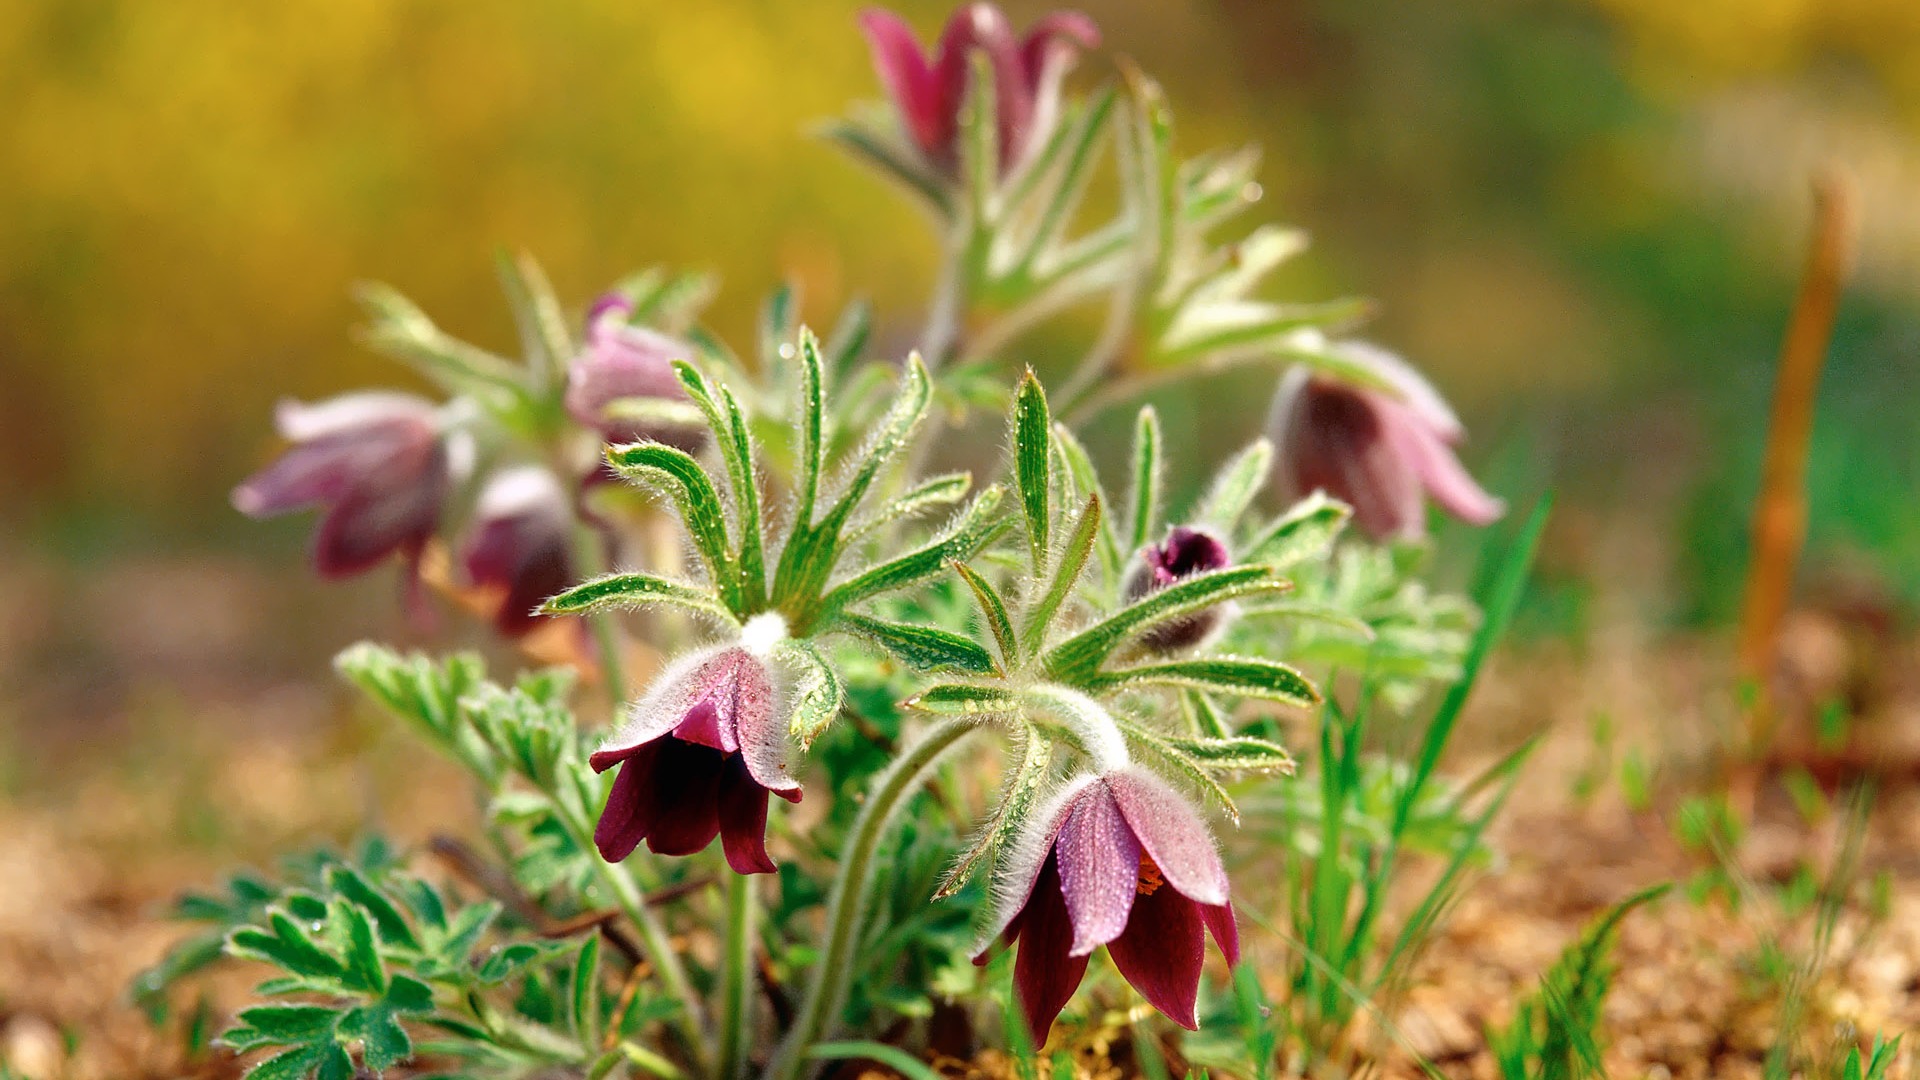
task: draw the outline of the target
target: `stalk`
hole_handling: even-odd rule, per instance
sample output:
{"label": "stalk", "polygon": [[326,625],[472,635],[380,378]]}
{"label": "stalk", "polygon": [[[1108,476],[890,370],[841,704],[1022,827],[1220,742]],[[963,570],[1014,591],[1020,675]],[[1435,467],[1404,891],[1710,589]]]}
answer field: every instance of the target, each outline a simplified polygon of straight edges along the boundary
{"label": "stalk", "polygon": [[725,890],[727,921],[720,1004],[721,1009],[718,1045],[719,1061],[717,1076],[722,1080],[737,1080],[745,1075],[750,1044],[751,1026],[752,966],[757,909],[754,879],[748,875],[728,873]]}
{"label": "stalk", "polygon": [[[600,609],[586,616],[597,650],[604,688],[616,718],[626,700],[626,684],[619,633],[610,611]],[[581,581],[596,577],[606,569],[607,558],[602,553],[601,537],[591,523],[577,522],[574,528],[573,543],[575,559],[579,567]]]}
{"label": "stalk", "polygon": [[963,717],[943,721],[918,740],[880,777],[852,829],[829,897],[826,933],[821,955],[793,1026],[766,1074],[772,1080],[799,1080],[808,1046],[827,1036],[846,998],[855,967],[855,956],[872,889],[877,850],[898,810],[928,781],[933,768],[946,751],[974,729],[974,722]]}

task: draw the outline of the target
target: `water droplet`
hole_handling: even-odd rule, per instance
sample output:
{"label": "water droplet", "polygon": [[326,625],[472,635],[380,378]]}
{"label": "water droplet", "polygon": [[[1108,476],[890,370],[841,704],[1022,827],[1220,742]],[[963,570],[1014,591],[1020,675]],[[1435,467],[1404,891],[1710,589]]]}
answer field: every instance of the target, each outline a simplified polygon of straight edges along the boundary
{"label": "water droplet", "polygon": [[791,360],[796,356],[796,350],[793,344],[789,343],[783,343],[778,348],[778,354],[782,359]]}
{"label": "water droplet", "polygon": [[1263,195],[1263,188],[1258,182],[1248,182],[1242,189],[1241,194],[1243,199],[1249,203],[1258,201]]}

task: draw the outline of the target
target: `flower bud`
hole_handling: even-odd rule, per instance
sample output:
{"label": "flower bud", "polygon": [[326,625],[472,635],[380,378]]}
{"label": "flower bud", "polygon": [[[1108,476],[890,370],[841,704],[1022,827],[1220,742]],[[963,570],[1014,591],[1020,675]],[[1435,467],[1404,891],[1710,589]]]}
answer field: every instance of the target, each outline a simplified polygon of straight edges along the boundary
{"label": "flower bud", "polygon": [[1464,436],[1464,428],[1430,384],[1396,355],[1358,342],[1340,346],[1345,358],[1367,370],[1392,391],[1297,366],[1284,376],[1270,412],[1269,435],[1279,454],[1274,483],[1283,499],[1294,500],[1319,489],[1353,507],[1355,522],[1376,539],[1418,539],[1426,533],[1425,500],[1429,496],[1456,517],[1475,525],[1489,524],[1503,513],[1504,505],[1481,488],[1458,461],[1453,448]]}
{"label": "flower bud", "polygon": [[602,297],[588,312],[585,349],[572,363],[564,404],[576,421],[598,432],[606,443],[658,441],[696,453],[705,440],[705,426],[638,419],[620,414],[619,402],[653,400],[686,404],[689,399],[673,370],[673,361],[692,358],[693,347],[658,331],[628,324],[633,305],[617,294]]}
{"label": "flower bud", "polygon": [[[1228,567],[1232,559],[1225,542],[1210,530],[1195,526],[1174,526],[1162,542],[1142,549],[1122,582],[1123,599],[1131,603],[1187,577]],[[1171,653],[1193,648],[1211,636],[1225,622],[1226,605],[1218,605],[1157,624],[1141,636],[1142,643],[1154,652]]]}
{"label": "flower bud", "polygon": [[499,592],[501,599],[494,618],[500,633],[517,637],[531,630],[540,620],[534,609],[573,582],[570,536],[573,521],[564,490],[549,470],[538,466],[520,466],[501,471],[489,480],[479,499],[462,557],[468,577],[476,584]]}

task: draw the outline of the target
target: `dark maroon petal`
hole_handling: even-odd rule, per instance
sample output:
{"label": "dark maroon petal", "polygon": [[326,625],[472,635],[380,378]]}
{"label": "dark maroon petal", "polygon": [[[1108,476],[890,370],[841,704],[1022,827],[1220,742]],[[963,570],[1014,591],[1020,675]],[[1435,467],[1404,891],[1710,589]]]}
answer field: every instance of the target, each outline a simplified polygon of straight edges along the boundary
{"label": "dark maroon petal", "polygon": [[659,741],[661,749],[651,793],[654,824],[647,838],[648,849],[658,854],[673,856],[693,855],[705,849],[719,833],[719,787],[725,757],[717,750],[671,738]]}
{"label": "dark maroon petal", "polygon": [[276,459],[233,490],[231,501],[236,509],[252,518],[268,517],[340,498],[360,480],[365,465],[354,436],[332,436],[290,447]]}
{"label": "dark maroon petal", "polygon": [[1203,964],[1203,925],[1200,906],[1174,889],[1165,885],[1136,898],[1128,924],[1122,934],[1108,945],[1109,953],[1121,974],[1146,1000],[1170,1019],[1191,1031],[1197,1029],[1196,1007],[1198,986]]}
{"label": "dark maroon petal", "polygon": [[730,867],[739,874],[772,873],[777,867],[766,851],[765,836],[768,814],[768,791],[751,778],[736,754],[728,759],[722,777],[719,795],[719,820],[724,853]]}
{"label": "dark maroon petal", "polygon": [[659,743],[651,743],[620,754],[594,755],[593,766],[597,773],[610,767],[621,766],[595,830],[595,845],[604,860],[617,862],[627,857],[647,835],[652,825],[654,804],[651,795]]}
{"label": "dark maroon petal", "polygon": [[1048,14],[1034,24],[1020,43],[1021,86],[1027,105],[1017,127],[1002,126],[1002,173],[1010,173],[1024,165],[1057,124],[1061,86],[1081,50],[1097,47],[1100,37],[1097,26],[1083,14],[1067,11]]}
{"label": "dark maroon petal", "polygon": [[1140,847],[1121,812],[1103,784],[1093,784],[1075,804],[1054,843],[1054,857],[1073,927],[1072,954],[1083,956],[1117,936],[1126,926],[1138,883],[1140,867]]}
{"label": "dark maroon petal", "polygon": [[1237,921],[1231,902],[1220,905],[1199,905],[1201,916],[1208,930],[1230,966],[1237,965],[1240,957],[1240,951]]}
{"label": "dark maroon petal", "polygon": [[1055,859],[1048,857],[1031,897],[1016,921],[1019,929],[1014,984],[1036,1045],[1044,1043],[1054,1021],[1083,979],[1090,955],[1071,956],[1072,928]]}
{"label": "dark maroon petal", "polygon": [[410,450],[411,461],[396,462],[393,474],[364,480],[330,507],[315,535],[313,553],[315,566],[324,577],[346,576],[369,569],[391,553],[416,553],[436,531],[447,485],[444,451],[437,442]]}
{"label": "dark maroon petal", "polygon": [[1293,417],[1280,446],[1283,467],[1299,495],[1320,489],[1352,506],[1356,523],[1376,538],[1419,535],[1425,529],[1421,485],[1411,466],[1389,442],[1377,395],[1320,377],[1310,377],[1296,400]]}
{"label": "dark maroon petal", "polygon": [[936,164],[951,169],[957,162],[958,121],[970,80],[970,52],[976,49],[986,53],[995,78],[996,116],[1002,160],[1006,162],[1011,129],[1025,130],[1031,110],[1031,92],[1027,88],[1018,40],[1004,13],[994,4],[977,2],[964,5],[955,11],[944,29],[932,67],[941,102],[939,144],[944,150],[944,157],[936,156]]}

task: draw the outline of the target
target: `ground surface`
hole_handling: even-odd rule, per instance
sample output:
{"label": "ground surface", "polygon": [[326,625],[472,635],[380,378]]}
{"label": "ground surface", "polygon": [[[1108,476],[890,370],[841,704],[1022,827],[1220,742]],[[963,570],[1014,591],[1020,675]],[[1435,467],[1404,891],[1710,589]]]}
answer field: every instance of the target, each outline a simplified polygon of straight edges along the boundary
{"label": "ground surface", "polygon": [[[260,587],[221,568],[172,567],[163,575],[129,570],[112,597],[120,618],[79,628],[64,616],[35,620],[17,613],[57,610],[58,577],[17,573],[0,586],[25,600],[1,626],[0,767],[0,1061],[36,1080],[237,1075],[236,1063],[218,1057],[184,1060],[177,1032],[156,1033],[126,999],[125,984],[181,933],[161,916],[168,899],[238,864],[268,865],[276,852],[346,840],[371,825],[414,842],[470,821],[471,803],[459,778],[359,711],[327,680],[323,658],[358,634],[387,632],[335,613],[383,601],[378,589],[321,611],[300,598],[244,604]],[[1543,646],[1499,663],[1470,712],[1456,768],[1462,771],[1535,729],[1550,732],[1496,838],[1506,861],[1481,875],[1418,968],[1406,998],[1367,1018],[1359,1041],[1379,1049],[1385,1076],[1419,1076],[1418,1059],[1449,1076],[1494,1076],[1482,1028],[1506,1021],[1516,1000],[1597,912],[1644,885],[1692,877],[1715,862],[1675,841],[1672,818],[1682,797],[1709,785],[1725,713],[1714,648],[1626,632],[1569,649]],[[1728,859],[1748,897],[1739,907],[1672,896],[1627,919],[1616,956],[1620,972],[1604,1016],[1612,1076],[1754,1077],[1778,1030],[1782,996],[1767,957],[1812,958],[1812,921],[1777,902],[1800,865],[1827,866],[1839,842],[1840,814],[1810,824],[1772,780],[1756,786],[1754,828]],[[1873,809],[1862,873],[1805,997],[1802,1045],[1819,1056],[1865,1033],[1920,1029],[1920,796],[1896,753]],[[1915,724],[1897,677],[1903,658],[1872,709],[1884,743]],[[1650,800],[1632,810],[1617,777],[1629,757],[1648,767]],[[215,1012],[243,992],[250,979],[240,973],[207,985]],[[1008,1075],[991,1054],[972,1064],[944,1063],[953,1075]],[[1817,639],[1800,674],[1824,679]],[[1605,713],[1610,735],[1595,740],[1594,718]],[[1093,1065],[1091,1075],[1121,1075],[1119,1067]]]}

